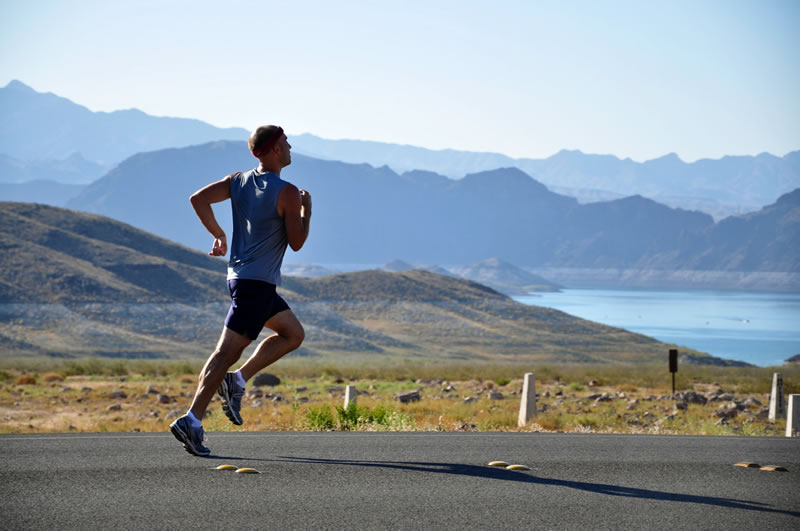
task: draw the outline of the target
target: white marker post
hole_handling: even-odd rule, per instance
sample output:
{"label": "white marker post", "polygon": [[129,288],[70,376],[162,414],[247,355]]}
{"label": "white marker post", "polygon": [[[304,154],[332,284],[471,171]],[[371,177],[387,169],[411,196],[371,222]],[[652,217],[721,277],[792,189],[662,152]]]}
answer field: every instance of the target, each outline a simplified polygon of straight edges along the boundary
{"label": "white marker post", "polygon": [[344,407],[346,410],[351,402],[355,403],[357,395],[357,388],[353,385],[347,385],[346,387],[344,403]]}
{"label": "white marker post", "polygon": [[789,437],[800,436],[800,394],[790,394],[788,400],[787,422],[786,429],[786,436]]}
{"label": "white marker post", "polygon": [[536,398],[534,374],[532,373],[526,373],[524,376],[524,380],[518,422],[518,427],[522,427],[526,426],[530,419],[536,416]]}
{"label": "white marker post", "polygon": [[768,418],[770,421],[774,421],[780,418],[784,418],[786,414],[783,396],[783,382],[781,373],[774,373],[770,398],[769,413]]}

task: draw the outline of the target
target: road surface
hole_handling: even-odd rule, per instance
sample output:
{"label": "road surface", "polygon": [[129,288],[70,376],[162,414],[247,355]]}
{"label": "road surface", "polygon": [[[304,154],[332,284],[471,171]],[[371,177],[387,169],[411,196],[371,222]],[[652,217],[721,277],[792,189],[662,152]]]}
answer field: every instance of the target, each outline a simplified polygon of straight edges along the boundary
{"label": "road surface", "polygon": [[[403,433],[281,432],[249,433],[209,433],[210,459],[189,456],[169,433],[141,434],[0,435],[0,520],[4,529],[402,529],[510,529],[533,528],[580,529],[800,529],[800,439],[782,438],[509,433]],[[784,466],[788,472],[771,472],[733,466],[742,461]],[[486,466],[493,459],[529,466],[530,471],[511,471]],[[214,470],[220,463],[257,469],[258,475]]]}

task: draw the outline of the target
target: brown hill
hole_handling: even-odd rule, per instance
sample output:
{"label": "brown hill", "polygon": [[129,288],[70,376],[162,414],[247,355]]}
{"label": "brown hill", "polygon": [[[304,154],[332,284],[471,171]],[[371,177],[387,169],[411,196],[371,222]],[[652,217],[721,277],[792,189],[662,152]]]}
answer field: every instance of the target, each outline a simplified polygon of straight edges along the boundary
{"label": "brown hill", "polygon": [[[0,283],[0,352],[5,356],[40,355],[70,357],[91,355],[160,358],[205,356],[213,347],[227,307],[223,262],[107,218],[34,204],[0,203],[0,263],[3,273]],[[366,271],[309,279],[286,277],[281,291],[306,327],[307,341],[297,355],[356,360],[453,360],[610,362],[662,360],[669,346],[650,338],[577,318],[555,310],[523,305],[479,283],[423,271],[402,272]]]}

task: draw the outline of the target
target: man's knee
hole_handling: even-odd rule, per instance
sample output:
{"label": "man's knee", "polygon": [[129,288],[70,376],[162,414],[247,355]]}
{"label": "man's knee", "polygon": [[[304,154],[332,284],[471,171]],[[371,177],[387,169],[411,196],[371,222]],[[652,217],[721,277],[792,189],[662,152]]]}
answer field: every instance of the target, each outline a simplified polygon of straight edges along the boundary
{"label": "man's knee", "polygon": [[295,350],[300,347],[303,342],[305,338],[305,332],[303,327],[298,321],[295,326],[293,326],[287,331],[287,335],[285,337],[289,344],[291,350]]}

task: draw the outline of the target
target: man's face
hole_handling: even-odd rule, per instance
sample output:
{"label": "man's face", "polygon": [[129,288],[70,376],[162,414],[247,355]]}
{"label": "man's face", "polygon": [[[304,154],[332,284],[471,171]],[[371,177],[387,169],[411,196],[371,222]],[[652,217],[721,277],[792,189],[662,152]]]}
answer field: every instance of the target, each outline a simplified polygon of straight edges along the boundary
{"label": "man's face", "polygon": [[288,142],[287,135],[283,134],[277,144],[280,149],[280,159],[282,167],[288,166],[291,162],[291,156],[290,152],[291,146]]}

